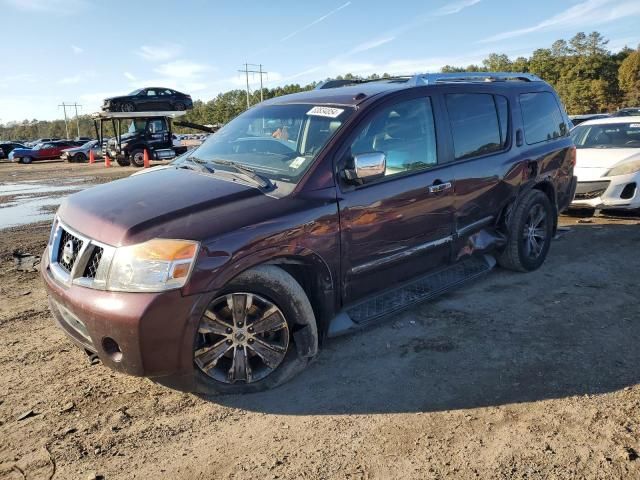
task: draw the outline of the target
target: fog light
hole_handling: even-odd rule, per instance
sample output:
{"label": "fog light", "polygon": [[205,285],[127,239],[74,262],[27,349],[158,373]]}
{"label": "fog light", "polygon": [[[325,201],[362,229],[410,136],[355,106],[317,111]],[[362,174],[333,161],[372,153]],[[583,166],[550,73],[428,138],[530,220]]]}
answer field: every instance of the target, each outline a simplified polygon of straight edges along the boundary
{"label": "fog light", "polygon": [[117,342],[113,339],[109,337],[105,337],[102,341],[102,345],[104,350],[111,359],[116,362],[120,362],[122,360],[123,354]]}

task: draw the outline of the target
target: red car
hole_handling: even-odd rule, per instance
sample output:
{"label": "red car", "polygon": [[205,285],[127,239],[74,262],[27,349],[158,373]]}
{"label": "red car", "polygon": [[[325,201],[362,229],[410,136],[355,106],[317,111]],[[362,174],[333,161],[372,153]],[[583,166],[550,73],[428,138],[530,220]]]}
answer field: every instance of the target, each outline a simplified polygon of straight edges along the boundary
{"label": "red car", "polygon": [[9,159],[13,161],[28,164],[34,161],[55,159],[60,158],[64,149],[76,146],[75,142],[67,141],[54,141],[50,142],[41,143],[31,148],[15,148],[9,155]]}

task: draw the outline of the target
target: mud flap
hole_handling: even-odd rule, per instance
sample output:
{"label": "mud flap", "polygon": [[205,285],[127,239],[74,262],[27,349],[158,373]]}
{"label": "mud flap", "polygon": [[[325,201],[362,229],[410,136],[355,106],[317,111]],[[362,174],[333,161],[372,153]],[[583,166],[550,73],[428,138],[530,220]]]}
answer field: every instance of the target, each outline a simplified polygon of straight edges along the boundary
{"label": "mud flap", "polygon": [[318,348],[315,337],[309,325],[298,325],[293,333],[293,337],[298,354],[302,357],[306,358],[316,356]]}

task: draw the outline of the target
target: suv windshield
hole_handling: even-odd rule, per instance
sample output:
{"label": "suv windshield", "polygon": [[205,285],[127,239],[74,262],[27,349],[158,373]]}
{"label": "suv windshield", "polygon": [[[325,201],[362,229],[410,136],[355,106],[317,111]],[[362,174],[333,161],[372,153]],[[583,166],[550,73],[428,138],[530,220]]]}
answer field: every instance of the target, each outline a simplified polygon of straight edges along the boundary
{"label": "suv windshield", "polygon": [[220,161],[233,162],[254,170],[267,177],[292,183],[296,183],[313,162],[318,154],[354,110],[349,107],[320,107],[308,104],[259,106],[242,114],[206,140],[192,155],[202,161],[211,163],[216,169],[216,162],[221,165]]}
{"label": "suv windshield", "polygon": [[617,123],[614,124],[579,125],[571,131],[571,136],[577,148],[598,148],[602,149],[611,148],[640,148],[640,123]]}

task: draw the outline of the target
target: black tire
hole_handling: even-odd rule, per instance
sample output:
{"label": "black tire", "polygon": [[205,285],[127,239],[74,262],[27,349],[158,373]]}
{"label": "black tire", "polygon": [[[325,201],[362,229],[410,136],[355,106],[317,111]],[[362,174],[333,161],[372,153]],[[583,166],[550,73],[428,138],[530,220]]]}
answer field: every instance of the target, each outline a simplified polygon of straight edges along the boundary
{"label": "black tire", "polygon": [[31,164],[32,162],[32,158],[27,156],[21,158],[20,163],[27,164]]}
{"label": "black tire", "polygon": [[[194,341],[194,365],[196,392],[207,395],[252,393],[267,390],[286,382],[305,369],[317,352],[318,346],[318,335],[315,317],[310,303],[302,287],[291,275],[276,266],[264,265],[245,271],[233,280],[221,291],[214,295],[207,309],[223,296],[238,292],[245,292],[257,298],[265,299],[278,309],[286,322],[286,332],[288,336],[288,342],[282,360],[273,368],[268,368],[269,374],[257,380],[239,382],[221,381],[204,372],[198,365],[196,352],[201,348],[204,334],[198,332]],[[252,357],[259,367],[261,360],[259,355]],[[218,364],[222,363],[222,356],[215,364],[214,368],[218,368]],[[249,372],[258,372],[258,368],[250,367]],[[224,374],[225,370],[224,366],[220,366],[218,370]],[[244,347],[244,351],[251,353],[250,347]],[[232,346],[231,357],[237,350]],[[254,324],[247,321],[246,327]]]}
{"label": "black tire", "polygon": [[186,109],[185,104],[181,102],[177,102],[176,104],[175,102],[174,109],[177,111],[183,111]]}
{"label": "black tire", "polygon": [[119,110],[122,112],[132,112],[136,111],[136,109],[135,105],[131,102],[124,102],[119,105]]}
{"label": "black tire", "polygon": [[79,152],[75,154],[74,153],[73,157],[70,157],[70,161],[77,163],[87,162],[87,158],[85,154],[81,152]]}
{"label": "black tire", "polygon": [[144,150],[142,149],[135,149],[130,152],[129,156],[129,160],[130,164],[131,165],[135,167],[140,168],[144,167]]}
{"label": "black tire", "polygon": [[124,157],[120,156],[116,159],[116,161],[119,166],[123,167],[130,166],[130,163],[128,159]]}
{"label": "black tire", "polygon": [[[531,190],[519,202],[510,216],[507,226],[507,243],[504,249],[497,257],[497,261],[500,266],[513,271],[526,272],[535,270],[542,265],[548,253],[553,234],[556,213],[549,199],[544,192],[537,190]],[[539,213],[544,215],[543,223],[533,226],[533,232],[530,228],[534,223]],[[525,236],[525,229],[528,233]]]}

